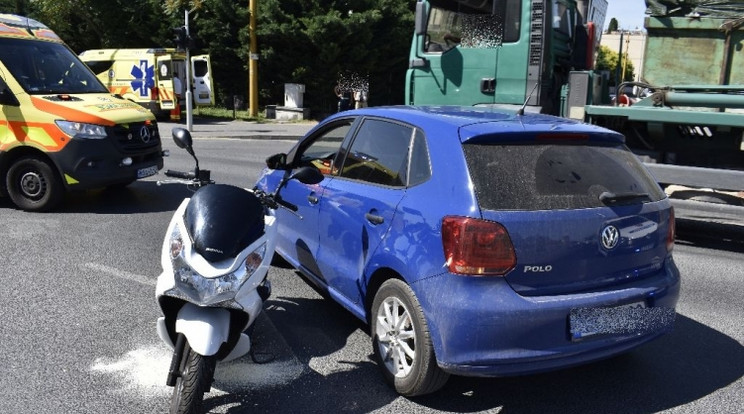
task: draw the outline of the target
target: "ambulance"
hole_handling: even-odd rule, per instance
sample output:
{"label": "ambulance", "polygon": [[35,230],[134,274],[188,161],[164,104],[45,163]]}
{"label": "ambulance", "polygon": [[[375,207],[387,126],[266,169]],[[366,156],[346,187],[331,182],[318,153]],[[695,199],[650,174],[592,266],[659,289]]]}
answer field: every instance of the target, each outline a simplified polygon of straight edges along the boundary
{"label": "ambulance", "polygon": [[[147,49],[105,49],[87,50],[80,54],[81,61],[85,62],[111,92],[143,106],[151,111],[159,118],[179,119],[181,110],[185,105],[186,69],[186,55],[171,48],[151,48]],[[191,56],[192,96],[195,106],[207,106],[214,105],[214,95],[212,91],[211,65],[208,55]]]}
{"label": "ambulance", "polygon": [[163,168],[163,153],[157,124],[152,113],[143,107],[110,92],[53,31],[38,21],[16,15],[0,14],[0,194],[7,196],[18,208],[28,211],[44,211],[53,209],[62,202],[66,191],[123,186],[136,180],[156,174]]}

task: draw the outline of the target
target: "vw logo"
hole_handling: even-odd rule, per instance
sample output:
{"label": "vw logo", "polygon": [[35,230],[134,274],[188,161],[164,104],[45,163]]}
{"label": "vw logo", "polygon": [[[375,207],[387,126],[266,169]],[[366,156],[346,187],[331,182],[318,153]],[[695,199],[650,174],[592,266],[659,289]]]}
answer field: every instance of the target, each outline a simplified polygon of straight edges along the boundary
{"label": "vw logo", "polygon": [[601,244],[605,249],[610,250],[616,247],[619,241],[619,232],[617,228],[611,225],[609,225],[602,230],[601,237]]}
{"label": "vw logo", "polygon": [[140,139],[141,139],[143,143],[149,143],[149,142],[151,138],[151,134],[149,130],[146,126],[142,126],[140,130]]}

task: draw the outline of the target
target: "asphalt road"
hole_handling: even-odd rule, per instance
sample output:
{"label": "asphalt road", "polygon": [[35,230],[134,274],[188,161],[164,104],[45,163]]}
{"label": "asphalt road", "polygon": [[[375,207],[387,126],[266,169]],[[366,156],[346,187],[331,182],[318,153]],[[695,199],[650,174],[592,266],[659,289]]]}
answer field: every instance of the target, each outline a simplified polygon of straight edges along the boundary
{"label": "asphalt road", "polygon": [[[290,269],[277,265],[269,272],[274,291],[257,326],[254,341],[258,363],[246,357],[232,363],[218,365],[213,391],[206,398],[206,407],[214,413],[340,412],[421,413],[459,412],[548,413],[739,413],[744,405],[744,248],[739,244],[704,239],[678,242],[674,255],[684,279],[674,332],[623,356],[588,365],[540,375],[495,379],[454,377],[438,394],[410,400],[397,396],[386,386],[370,356],[372,349],[364,325],[308,286]],[[160,271],[159,249],[172,211],[189,192],[181,185],[156,186],[155,178],[139,182],[122,191],[94,191],[68,196],[62,210],[46,214],[29,214],[14,209],[6,199],[0,199],[0,272],[4,285],[0,292],[0,413],[166,413],[171,389],[163,385],[171,355],[155,334],[155,320],[160,314],[154,299],[154,282]],[[210,168],[217,182],[251,186],[267,155],[290,148],[290,140],[196,139],[195,148],[202,168]],[[172,156],[166,160],[166,168],[186,170],[194,166],[189,156],[166,140]]]}

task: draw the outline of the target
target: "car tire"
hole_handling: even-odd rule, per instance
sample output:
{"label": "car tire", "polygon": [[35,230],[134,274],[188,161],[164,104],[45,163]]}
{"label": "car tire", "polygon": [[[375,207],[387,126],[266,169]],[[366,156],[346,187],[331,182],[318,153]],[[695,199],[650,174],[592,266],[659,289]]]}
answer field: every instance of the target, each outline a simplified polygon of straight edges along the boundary
{"label": "car tire", "polygon": [[8,171],[6,181],[6,186],[9,197],[14,204],[25,211],[48,211],[57,206],[62,200],[64,193],[63,185],[58,175],[50,164],[40,158],[32,156],[28,156],[19,159],[14,162]]}
{"label": "car tire", "polygon": [[401,280],[391,279],[382,284],[374,298],[370,314],[370,326],[375,360],[381,369],[386,380],[401,395],[411,397],[435,392],[445,384],[449,377],[437,364],[427,323],[424,317],[423,311],[411,288]]}

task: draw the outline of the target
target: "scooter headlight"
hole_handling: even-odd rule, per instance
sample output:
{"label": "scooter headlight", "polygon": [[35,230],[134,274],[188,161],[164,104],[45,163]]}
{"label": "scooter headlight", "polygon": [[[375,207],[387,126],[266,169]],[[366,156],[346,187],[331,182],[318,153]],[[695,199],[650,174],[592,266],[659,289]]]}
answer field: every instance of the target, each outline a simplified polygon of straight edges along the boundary
{"label": "scooter headlight", "polygon": [[[193,301],[198,304],[207,305],[226,301],[232,299],[245,282],[259,269],[266,252],[266,244],[264,243],[246,257],[245,262],[234,271],[217,277],[205,277],[194,270],[184,261],[179,252],[173,259],[173,265],[177,287]],[[175,251],[173,247],[179,244],[172,242],[171,254]]]}

